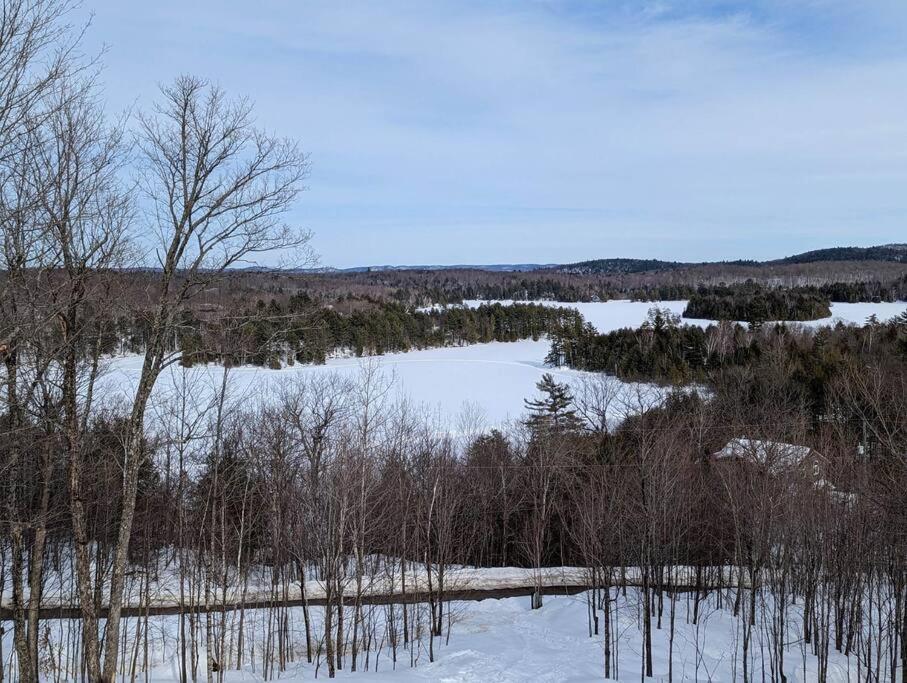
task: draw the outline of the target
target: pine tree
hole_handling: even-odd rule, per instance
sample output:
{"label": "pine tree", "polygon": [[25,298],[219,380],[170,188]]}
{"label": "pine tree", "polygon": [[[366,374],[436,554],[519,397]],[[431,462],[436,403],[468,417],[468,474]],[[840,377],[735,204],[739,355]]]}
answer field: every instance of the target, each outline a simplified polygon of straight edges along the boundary
{"label": "pine tree", "polygon": [[573,406],[573,397],[567,384],[558,384],[550,373],[545,373],[535,387],[545,396],[537,399],[525,399],[525,405],[530,414],[526,422],[533,432],[563,433],[581,431],[582,423]]}
{"label": "pine tree", "polygon": [[545,364],[554,367],[558,367],[564,364],[566,359],[565,360],[564,344],[559,332],[555,332],[550,335],[551,346],[549,351],[544,360]]}

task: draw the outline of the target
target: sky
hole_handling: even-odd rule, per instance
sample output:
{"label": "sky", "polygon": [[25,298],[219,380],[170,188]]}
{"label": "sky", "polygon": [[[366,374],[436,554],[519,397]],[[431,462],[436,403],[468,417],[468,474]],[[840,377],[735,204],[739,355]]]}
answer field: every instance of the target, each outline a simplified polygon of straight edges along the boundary
{"label": "sky", "polygon": [[567,263],[592,258],[626,257],[696,260],[780,257],[815,247],[907,242],[907,6],[903,0],[598,0],[154,0],[83,0],[82,14],[92,17],[85,43],[88,52],[104,49],[104,92],[112,113],[150,108],[160,86],[183,72],[201,76],[253,101],[259,126],[297,140],[310,157],[311,173],[290,221],[313,232],[312,246],[324,266],[403,264]]}

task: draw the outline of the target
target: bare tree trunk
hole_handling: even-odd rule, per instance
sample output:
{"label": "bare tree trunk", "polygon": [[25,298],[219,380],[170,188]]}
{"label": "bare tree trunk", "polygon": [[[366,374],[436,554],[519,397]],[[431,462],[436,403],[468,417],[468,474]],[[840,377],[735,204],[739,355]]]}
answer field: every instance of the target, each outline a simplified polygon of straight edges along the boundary
{"label": "bare tree trunk", "polygon": [[41,598],[43,583],[44,559],[47,534],[47,518],[49,511],[51,480],[53,469],[53,459],[49,448],[42,448],[41,483],[41,492],[32,544],[29,567],[28,635],[30,656],[36,666],[39,658],[39,623]]}
{"label": "bare tree trunk", "polygon": [[23,681],[37,681],[36,662],[32,661],[28,643],[26,622],[25,603],[23,594],[24,568],[24,546],[22,525],[15,521],[11,524],[11,577],[13,592],[14,635],[14,648],[17,655],[19,670],[19,674]]}

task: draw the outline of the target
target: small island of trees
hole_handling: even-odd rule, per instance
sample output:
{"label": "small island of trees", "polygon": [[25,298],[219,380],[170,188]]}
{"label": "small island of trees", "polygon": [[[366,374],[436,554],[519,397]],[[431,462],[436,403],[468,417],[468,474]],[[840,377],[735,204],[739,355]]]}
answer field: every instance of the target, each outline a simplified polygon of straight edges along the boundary
{"label": "small island of trees", "polygon": [[691,296],[683,314],[684,318],[739,321],[758,323],[769,321],[807,321],[831,317],[830,302],[826,294],[813,287],[783,288],[767,288],[751,283],[734,286],[701,287]]}

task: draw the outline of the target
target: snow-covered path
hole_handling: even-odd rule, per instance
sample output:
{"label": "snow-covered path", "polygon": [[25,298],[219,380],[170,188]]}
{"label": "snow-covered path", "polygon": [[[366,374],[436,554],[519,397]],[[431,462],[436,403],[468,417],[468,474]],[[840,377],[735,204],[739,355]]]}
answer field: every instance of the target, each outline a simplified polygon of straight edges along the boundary
{"label": "snow-covered path", "polygon": [[[386,642],[379,654],[371,652],[367,671],[350,672],[350,656],[336,678],[369,681],[441,681],[449,683],[587,682],[604,680],[603,612],[599,611],[600,634],[589,635],[587,593],[546,597],[542,609],[531,610],[528,597],[449,603],[450,635],[434,640],[435,662],[430,662],[426,638],[414,643],[411,651],[399,648],[396,669]],[[700,607],[698,624],[692,624],[692,601],[682,594],[676,599],[673,648],[670,644],[671,601],[666,598],[660,629],[654,616],[652,629],[653,677],[646,681],[668,681],[669,665],[675,681],[729,682],[742,679],[741,621],[731,614],[732,595],[724,595],[723,607],[717,606],[717,594],[712,592]],[[631,589],[625,594],[612,590],[612,668],[611,681],[641,681],[643,644],[639,590]],[[179,681],[179,621],[174,616],[152,616],[149,621],[151,670],[148,680],[154,683]],[[817,681],[817,660],[802,635],[802,603],[787,605],[784,667],[789,683],[803,683]],[[302,609],[293,607],[288,616],[288,637],[296,654],[278,678],[282,681],[302,681],[328,677],[323,653],[310,664],[305,661]],[[770,680],[769,631],[763,621],[770,619],[775,608],[769,597],[760,609],[749,652],[749,670],[754,680]],[[848,657],[830,648],[827,680],[832,683],[855,680],[858,652]],[[250,654],[260,655],[264,625],[274,618],[267,610],[246,610]],[[242,670],[226,670],[224,680],[230,683],[263,680],[260,661],[253,666],[247,658]],[[48,622],[50,638],[63,643],[71,620]],[[316,634],[322,629],[323,612],[318,607],[309,610]],[[205,650],[199,649],[199,674],[204,681]],[[374,614],[380,627],[386,615],[380,606]],[[136,620],[127,620],[127,634],[134,633]],[[65,652],[58,648],[54,653],[59,657]]]}

